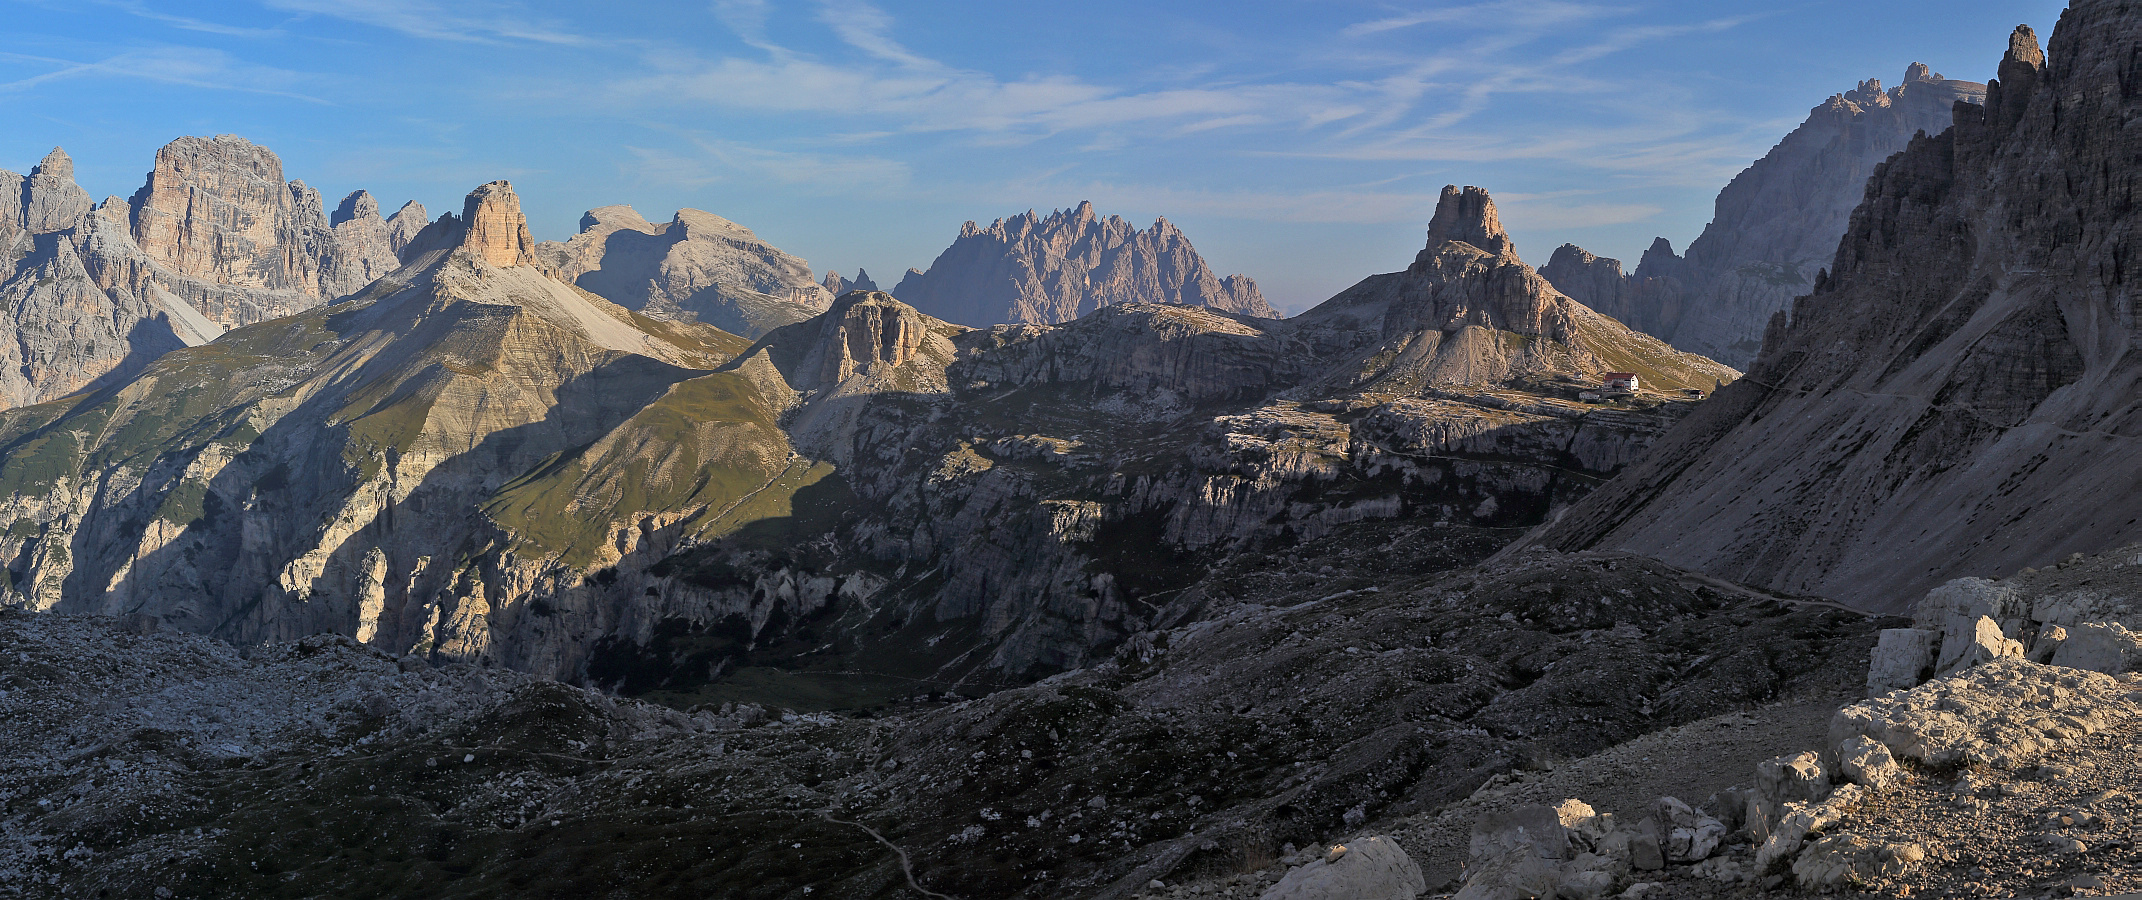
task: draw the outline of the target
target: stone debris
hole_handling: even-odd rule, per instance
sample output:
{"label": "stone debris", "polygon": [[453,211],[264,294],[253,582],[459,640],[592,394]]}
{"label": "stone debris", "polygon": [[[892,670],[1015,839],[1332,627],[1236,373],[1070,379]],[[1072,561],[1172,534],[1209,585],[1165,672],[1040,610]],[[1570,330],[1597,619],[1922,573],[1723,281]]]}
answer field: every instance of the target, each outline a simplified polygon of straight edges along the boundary
{"label": "stone debris", "polygon": [[1260,900],[1412,900],[1426,888],[1421,871],[1395,839],[1373,835],[1332,847],[1325,856],[1297,867],[1260,895]]}
{"label": "stone debris", "polygon": [[2130,630],[2122,624],[2089,622],[2076,625],[2058,638],[2057,650],[2051,655],[2050,664],[2097,672],[2117,674],[2142,670],[2142,634]]}
{"label": "stone debris", "polygon": [[1884,744],[1895,757],[1927,765],[1984,764],[2008,769],[2028,764],[2048,747],[2091,734],[2125,713],[2128,691],[2114,677],[2067,668],[2042,666],[2019,659],[2006,659],[1982,665],[1910,691],[1874,698],[1840,711],[1831,724],[1832,747],[1863,736]]}
{"label": "stone debris", "polygon": [[1934,674],[1940,645],[1938,636],[1934,631],[1918,628],[1883,630],[1871,658],[1867,682],[1869,696],[1879,696],[1892,690],[1907,689],[1923,683]]}

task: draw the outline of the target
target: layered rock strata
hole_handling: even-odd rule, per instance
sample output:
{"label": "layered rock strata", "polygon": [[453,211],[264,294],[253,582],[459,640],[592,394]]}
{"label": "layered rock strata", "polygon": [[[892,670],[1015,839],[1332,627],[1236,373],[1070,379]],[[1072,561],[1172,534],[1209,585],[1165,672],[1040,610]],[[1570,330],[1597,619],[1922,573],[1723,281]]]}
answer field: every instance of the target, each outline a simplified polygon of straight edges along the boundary
{"label": "layered rock strata", "polygon": [[910,270],[892,293],[930,315],[966,325],[1065,323],[1107,305],[1133,303],[1201,306],[1224,312],[1274,319],[1279,316],[1245,275],[1215,276],[1182,232],[1164,218],[1142,231],[1118,217],[1099,218],[1089,201],[1042,218],[1031,211],[981,228],[968,221],[953,244],[926,271]]}
{"label": "layered rock strata", "polygon": [[809,264],[764,242],[746,227],[698,210],[680,210],[670,222],[654,226],[628,206],[608,206],[588,212],[582,219],[580,233],[565,243],[544,243],[537,253],[574,284],[624,306],[658,318],[702,322],[754,339],[779,326],[796,323],[822,312],[837,293],[814,282]]}
{"label": "layered rock strata", "polygon": [[706,326],[657,322],[555,281],[533,265],[533,248],[511,186],[497,182],[471,192],[462,215],[442,217],[410,244],[413,260],[353,301],[230,332],[211,345],[169,353],[128,382],[80,403],[32,406],[0,416],[0,487],[17,575],[10,600],[33,609],[137,615],[244,643],[334,631],[376,645],[558,673],[574,666],[586,638],[552,622],[587,571],[649,543],[670,544],[743,496],[777,504],[791,455],[769,409],[747,382],[712,370],[744,348],[741,340]]}
{"label": "layered rock strata", "polygon": [[2064,14],[2048,54],[2028,29],[2018,29],[1986,105],[1957,104],[1951,131],[1919,139],[1876,172],[1828,276],[1772,323],[1751,376],[1718,394],[1643,462],[1535,536],[1546,547],[1622,547],[1753,584],[1824,595],[1872,609],[1901,611],[1943,581],[1982,572],[2018,569],[2142,540],[2132,507],[2142,441],[2140,328],[2128,285],[2142,276],[2133,246],[2135,140],[2123,125],[2139,112],[2118,74],[2142,24],[2123,3],[2078,1]]}
{"label": "layered rock strata", "polygon": [[1719,193],[1714,219],[1681,258],[1663,238],[1651,246],[1634,272],[1622,276],[1620,261],[1598,259],[1573,246],[1559,252],[1543,273],[1563,291],[1595,309],[1685,350],[1743,369],[1754,360],[1770,317],[1813,288],[1817,272],[1829,263],[1876,166],[1906,146],[1916,133],[1938,134],[1950,126],[1956,102],[1979,103],[1986,97],[1986,85],[1945,79],[1914,63],[1898,86],[1885,90],[1879,80],[1869,80],[1813,109],[1805,122]]}
{"label": "layered rock strata", "polygon": [[280,162],[272,153],[236,137],[183,138],[162,149],[148,183],[131,201],[112,197],[97,205],[73,180],[73,163],[56,149],[26,179],[0,171],[0,294],[12,312],[0,350],[0,407],[29,404],[132,377],[164,352],[209,341],[228,327],[285,315],[352,293],[398,266],[397,252],[422,225],[423,209],[411,203],[390,223],[379,218],[377,202],[361,191],[347,197],[332,216],[322,210],[319,195],[299,182],[283,182]]}
{"label": "layered rock strata", "polygon": [[[1640,336],[1558,294],[1518,259],[1483,192],[1449,190],[1413,269],[1373,279],[1298,320],[1276,321],[1187,306],[1115,304],[1068,325],[972,329],[935,319],[883,293],[850,292],[813,319],[771,330],[751,346],[715,330],[612,306],[556,279],[574,276],[528,239],[509,186],[493,183],[408,243],[409,263],[354,300],[176,355],[88,405],[37,407],[0,420],[0,469],[17,603],[41,609],[130,612],[244,641],[334,630],[395,651],[507,665],[634,690],[719,691],[732,671],[835,664],[977,689],[1090,663],[1145,629],[1194,620],[1233,601],[1188,589],[1226,555],[1317,538],[1354,523],[1407,516],[1445,523],[1456,535],[1531,525],[1625,466],[1690,408],[1676,389],[1707,389],[1734,372]],[[1651,392],[1606,405],[1579,399],[1604,371],[1641,371]]]}

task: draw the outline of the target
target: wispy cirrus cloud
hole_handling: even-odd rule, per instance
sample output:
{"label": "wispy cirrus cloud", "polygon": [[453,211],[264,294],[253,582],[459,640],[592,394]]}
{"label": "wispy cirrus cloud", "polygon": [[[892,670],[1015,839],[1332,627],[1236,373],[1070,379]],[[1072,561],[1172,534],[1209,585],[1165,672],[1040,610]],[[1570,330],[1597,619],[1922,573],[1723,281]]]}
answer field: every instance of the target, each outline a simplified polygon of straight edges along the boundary
{"label": "wispy cirrus cloud", "polygon": [[1599,20],[1627,14],[1632,10],[1628,7],[1560,0],[1498,0],[1494,2],[1427,8],[1348,26],[1340,32],[1347,37],[1361,37],[1408,29],[1431,24],[1474,26],[1503,30],[1514,28],[1541,31],[1572,24]]}
{"label": "wispy cirrus cloud", "polygon": [[394,31],[412,37],[453,42],[478,43],[523,42],[558,45],[590,44],[590,38],[568,26],[548,20],[521,6],[487,2],[457,2],[450,5],[429,0],[262,0],[267,7],[288,12],[335,18]]}
{"label": "wispy cirrus cloud", "polygon": [[48,71],[0,84],[0,92],[23,91],[53,82],[81,78],[109,78],[141,81],[220,91],[230,91],[273,96],[326,105],[330,102],[300,90],[318,80],[303,73],[244,62],[221,50],[179,46],[167,46],[125,50],[88,61],[0,51],[0,60],[46,67]]}

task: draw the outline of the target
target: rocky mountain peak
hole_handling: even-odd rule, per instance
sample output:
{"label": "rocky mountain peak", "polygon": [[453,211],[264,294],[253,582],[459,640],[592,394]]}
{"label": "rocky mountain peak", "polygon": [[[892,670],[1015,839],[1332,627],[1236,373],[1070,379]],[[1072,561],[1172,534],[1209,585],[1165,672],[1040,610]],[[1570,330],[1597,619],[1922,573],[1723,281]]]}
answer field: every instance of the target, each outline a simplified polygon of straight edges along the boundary
{"label": "rocky mountain peak", "polygon": [[1089,201],[1041,217],[1033,210],[995,221],[986,229],[969,222],[927,271],[911,270],[892,293],[926,313],[948,321],[978,326],[1002,323],[1056,324],[1069,321],[1104,306],[1125,303],[1155,303],[1198,306],[1263,317],[1278,316],[1246,276],[1216,277],[1178,228],[1163,218],[1143,232],[1118,216],[1100,216]]}
{"label": "rocky mountain peak", "polygon": [[330,225],[339,226],[356,219],[375,219],[381,217],[381,209],[377,200],[366,191],[360,190],[348,195],[344,198],[330,217]]}
{"label": "rocky mountain peak", "polygon": [[395,254],[400,255],[423,229],[429,224],[428,212],[423,205],[414,201],[409,201],[396,214],[387,220],[388,233],[391,247]]}
{"label": "rocky mountain peak", "polygon": [[1444,187],[1428,231],[1428,246],[1424,253],[1436,252],[1441,245],[1451,242],[1466,243],[1493,256],[1517,259],[1514,247],[1500,222],[1495,205],[1487,192],[1479,187],[1451,185]]}
{"label": "rocky mountain peak", "polygon": [[1604,284],[1556,285],[1575,298],[1680,348],[1738,367],[1752,364],[1771,316],[1814,287],[1816,273],[1828,265],[1874,170],[1920,133],[1939,134],[1955,123],[1957,102],[1976,104],[1990,96],[1986,84],[1948,80],[1915,62],[1904,74],[1901,84],[1885,89],[1879,80],[1869,79],[1813,108],[1805,121],[1719,193],[1713,220],[1681,257],[1661,239],[1619,289],[1607,290]]}
{"label": "rocky mountain peak", "polygon": [[22,225],[33,234],[51,233],[71,227],[94,205],[91,196],[74,182],[74,166],[72,160],[62,149],[55,147],[33,170],[22,186]]}
{"label": "rocky mountain peak", "polygon": [[61,147],[55,147],[32,170],[32,175],[72,180],[74,176],[74,164],[70,156]]}
{"label": "rocky mountain peak", "polygon": [[462,218],[467,228],[460,245],[490,265],[501,267],[535,265],[534,242],[528,230],[518,197],[508,182],[500,180],[479,187],[466,196]]}
{"label": "rocky mountain peak", "polygon": [[828,270],[822,285],[835,298],[853,291],[880,291],[881,289],[870,277],[865,269],[858,269],[856,277],[852,281],[843,277],[836,272]]}
{"label": "rocky mountain peak", "polygon": [[2142,16],[2122,0],[2073,0],[2046,54],[2029,28],[2017,28],[1985,107],[1952,106],[1953,128],[1919,135],[1872,172],[1846,232],[1820,265],[1829,272],[1774,318],[1749,378],[1712,398],[1686,429],[1543,532],[1548,546],[1629,549],[1754,584],[1828,597],[1869,609],[1895,611],[1946,579],[2036,566],[2141,540],[2130,486],[2142,449],[2132,441],[2142,342],[2129,286],[2142,280],[2131,185],[2135,164],[2125,125],[2142,115],[2142,98],[2127,87],[2134,46],[2142,42]]}
{"label": "rocky mountain peak", "polygon": [[2046,66],[2046,56],[2033,29],[2026,25],[2019,25],[2011,35],[2008,49],[1998,69],[1998,78],[1988,85],[1986,105],[1988,121],[1998,135],[2004,133],[2024,116],[2029,100]]}

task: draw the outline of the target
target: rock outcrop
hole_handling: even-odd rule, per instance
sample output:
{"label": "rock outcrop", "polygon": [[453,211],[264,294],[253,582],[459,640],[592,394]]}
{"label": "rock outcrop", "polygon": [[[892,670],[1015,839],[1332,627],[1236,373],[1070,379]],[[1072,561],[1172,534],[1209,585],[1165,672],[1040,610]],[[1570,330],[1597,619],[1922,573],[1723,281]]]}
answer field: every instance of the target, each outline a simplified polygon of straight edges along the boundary
{"label": "rock outcrop", "polygon": [[[1350,525],[1406,516],[1444,524],[1469,560],[1484,537],[1539,522],[1630,462],[1692,406],[1674,388],[1708,388],[1734,372],[1638,335],[1556,293],[1518,259],[1485,194],[1450,190],[1414,268],[1375,279],[1298,320],[1270,320],[1184,305],[1114,304],[1072,323],[971,329],[934,318],[886,294],[852,291],[809,320],[772,329],[752,345],[709,328],[610,305],[559,280],[611,271],[632,241],[703,233],[694,213],[651,235],[621,209],[600,210],[579,245],[531,249],[510,187],[493,183],[403,247],[408,263],[351,301],[172,356],[91,403],[0,416],[1,513],[19,523],[0,552],[16,562],[14,602],[39,609],[140,612],[175,626],[251,641],[330,629],[394,651],[496,663],[633,690],[709,690],[734,669],[797,665],[808,634],[847,636],[808,663],[844,659],[901,677],[981,688],[1093,663],[1144,630],[1196,620],[1238,599],[1189,589],[1233,553],[1317,539]],[[1648,391],[1609,403],[1580,396],[1607,371],[1642,371]]]}
{"label": "rock outcrop", "polygon": [[699,210],[680,210],[668,224],[653,225],[628,206],[610,206],[590,211],[581,220],[581,232],[565,243],[547,242],[537,249],[542,259],[574,284],[621,305],[660,319],[701,322],[754,339],[773,329],[805,320],[825,310],[835,293],[813,281],[808,263],[769,245],[741,225]]}
{"label": "rock outcrop", "polygon": [[1957,104],[1954,129],[1918,140],[1877,171],[1826,276],[1771,326],[1750,377],[1719,393],[1646,460],[1533,537],[1546,547],[1622,547],[1747,583],[1826,596],[1871,609],[1900,612],[1941,582],[1986,571],[2012,571],[2142,540],[2132,505],[2141,464],[2142,334],[2128,285],[2142,279],[2142,254],[2135,246],[2135,138],[2125,126],[2142,108],[2118,75],[2142,25],[2125,4],[2090,0],[2069,7],[2042,66],[2034,34],[2020,28],[1986,105]]}
{"label": "rock outcrop", "polygon": [[164,352],[212,340],[227,327],[289,314],[356,291],[395,267],[404,232],[421,227],[422,207],[407,206],[392,224],[380,219],[376,202],[362,191],[349,196],[331,217],[322,210],[319,196],[300,182],[283,183],[280,161],[266,149],[229,136],[181,139],[162,149],[148,183],[131,201],[111,197],[98,206],[73,180],[73,163],[56,149],[26,179],[0,171],[0,293],[11,312],[0,343],[0,408],[34,403],[131,377]]}
{"label": "rock outcrop", "polygon": [[[187,298],[212,320],[230,328],[283,316],[357,292],[397,263],[390,241],[379,241],[359,219],[369,197],[344,201],[353,228],[338,232],[318,193],[300,181],[285,181],[280,159],[269,150],[230,134],[211,138],[183,137],[160,149],[146,184],[129,200],[133,241],[148,259],[169,273],[195,282],[255,289],[260,301],[231,303],[212,293]],[[376,203],[371,203],[370,217],[377,218]]]}
{"label": "rock outcrop", "polygon": [[1630,329],[1563,295],[1519,258],[1486,192],[1476,188],[1445,187],[1424,248],[1407,271],[1372,277],[1291,321],[1312,343],[1345,348],[1354,359],[1337,374],[1357,386],[1415,390],[1424,385],[1499,383],[1522,377],[1544,378],[1559,375],[1596,379],[1608,372],[1633,372],[1658,389],[1709,389],[1738,376],[1734,370],[1700,357],[1676,351],[1656,339]]}
{"label": "rock outcrop", "polygon": [[0,480],[20,566],[11,601],[36,610],[120,612],[245,642],[336,631],[378,646],[500,662],[538,673],[570,670],[595,636],[555,627],[579,615],[565,586],[649,542],[660,548],[722,526],[702,515],[750,496],[773,502],[790,453],[770,408],[740,376],[712,372],[744,347],[742,340],[705,326],[654,321],[558,282],[536,267],[515,193],[502,181],[472,191],[461,216],[444,216],[410,244],[413,260],[352,301],[228,333],[212,345],[169,353],[129,381],[82,403],[37,405],[0,415]]}
{"label": "rock outcrop", "polygon": [[1681,258],[1662,237],[1647,253],[1633,274],[1621,275],[1619,261],[1599,259],[1574,247],[1564,248],[1541,273],[1566,293],[1597,310],[1683,349],[1742,369],[1753,362],[1771,316],[1814,288],[1816,272],[1828,265],[1876,166],[1906,146],[1919,131],[1935,135],[1950,127],[1955,102],[1982,103],[1986,85],[1945,79],[1914,63],[1899,86],[1885,90],[1879,80],[1869,80],[1815,108],[1804,123],[1719,193],[1714,219]]}
{"label": "rock outcrop", "polygon": [[882,289],[868,276],[867,271],[859,269],[853,281],[847,280],[834,271],[827,272],[821,285],[832,295],[837,297],[853,291],[877,292]]}
{"label": "rock outcrop", "polygon": [[967,325],[1065,323],[1105,306],[1119,304],[1164,304],[1198,306],[1255,317],[1278,318],[1251,280],[1243,276],[1216,277],[1180,230],[1163,218],[1143,232],[1119,217],[1098,218],[1090,201],[1042,218],[1031,211],[981,228],[971,221],[927,271],[910,270],[892,293],[932,316]]}

